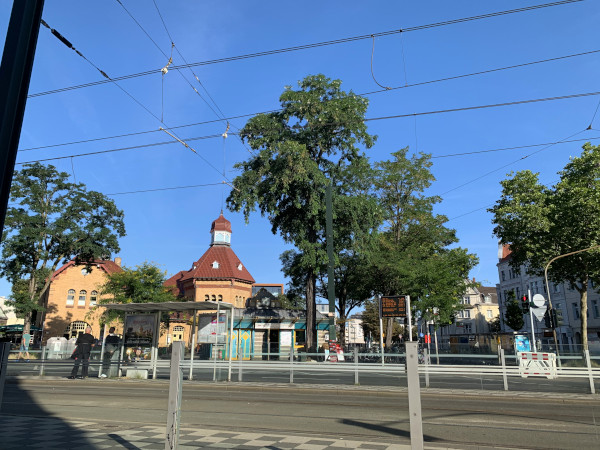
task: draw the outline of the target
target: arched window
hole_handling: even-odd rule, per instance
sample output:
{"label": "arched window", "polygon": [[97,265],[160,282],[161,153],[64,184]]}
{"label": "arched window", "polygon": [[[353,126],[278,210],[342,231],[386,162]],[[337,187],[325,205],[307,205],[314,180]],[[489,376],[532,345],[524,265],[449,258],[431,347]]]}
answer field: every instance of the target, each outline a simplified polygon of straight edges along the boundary
{"label": "arched window", "polygon": [[75,290],[73,289],[69,289],[68,292],[66,301],[66,305],[69,306],[73,306],[74,304]]}
{"label": "arched window", "polygon": [[210,299],[210,297],[207,293],[205,296],[205,301],[209,301]]}
{"label": "arched window", "polygon": [[82,290],[79,292],[78,305],[79,306],[85,306],[87,294],[87,292],[86,290]]}
{"label": "arched window", "polygon": [[68,339],[73,338],[77,338],[79,335],[84,333],[86,328],[89,324],[83,321],[74,321],[66,328],[65,333],[65,337]]}
{"label": "arched window", "polygon": [[94,290],[90,294],[90,306],[96,306],[98,296],[98,292]]}

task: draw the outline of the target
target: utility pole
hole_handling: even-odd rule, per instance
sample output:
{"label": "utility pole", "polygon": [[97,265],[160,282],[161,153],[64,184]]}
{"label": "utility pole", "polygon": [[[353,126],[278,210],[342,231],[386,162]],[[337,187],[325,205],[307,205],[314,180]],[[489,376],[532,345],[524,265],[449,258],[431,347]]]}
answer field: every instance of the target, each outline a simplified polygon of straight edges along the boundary
{"label": "utility pole", "polygon": [[42,13],[44,0],[14,0],[0,67],[0,237],[3,230],[12,179],[30,80]]}
{"label": "utility pole", "polygon": [[[333,239],[332,200],[332,186],[330,181],[326,188],[326,241],[328,260],[328,291],[329,311],[330,315],[329,320],[329,340],[336,340],[335,309],[335,267]],[[340,345],[344,345],[343,341]]]}

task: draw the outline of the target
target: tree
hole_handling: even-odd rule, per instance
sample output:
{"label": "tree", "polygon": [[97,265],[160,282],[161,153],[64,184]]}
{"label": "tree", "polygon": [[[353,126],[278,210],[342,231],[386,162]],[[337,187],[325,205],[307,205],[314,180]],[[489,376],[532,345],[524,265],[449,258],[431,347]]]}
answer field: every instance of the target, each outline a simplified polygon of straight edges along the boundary
{"label": "tree", "polygon": [[[162,285],[166,280],[166,271],[162,271],[156,266],[145,261],[144,263],[133,268],[123,267],[122,271],[113,273],[108,276],[106,282],[98,289],[102,298],[98,301],[98,305],[113,303],[127,304],[128,303],[152,303],[174,301],[178,299],[171,289]],[[100,324],[108,323],[121,318],[120,312],[111,310],[104,310],[100,318]],[[97,305],[91,312],[97,311]]]}
{"label": "tree", "polygon": [[[510,265],[517,270],[524,264],[528,273],[539,276],[544,274],[545,265],[554,257],[600,244],[600,147],[585,143],[580,157],[573,157],[560,173],[560,180],[552,187],[543,186],[538,179],[539,174],[527,170],[518,172],[502,182],[502,193],[500,198],[489,211],[493,213],[494,232],[502,244],[510,245],[511,253]],[[555,283],[567,282],[580,294],[582,351],[588,349],[587,328],[587,296],[589,281],[600,281],[600,251],[590,251],[559,259],[552,263],[548,271],[548,278]]]}
{"label": "tree", "polygon": [[39,163],[26,164],[21,171],[15,172],[11,189],[10,202],[17,205],[8,208],[2,240],[2,260],[0,264],[0,272],[13,286],[12,293],[16,308],[25,320],[24,333],[29,333],[33,311],[43,311],[43,299],[48,290],[51,280],[50,276],[60,264],[73,259],[83,262],[110,258],[111,253],[119,251],[118,238],[125,235],[122,211],[117,208],[113,201],[98,192],[86,190],[84,184],[68,183],[69,175],[63,172],[58,172],[54,166],[45,166]]}
{"label": "tree", "polygon": [[[379,303],[378,299],[369,299],[364,302],[364,310],[362,316],[362,323],[363,331],[365,336],[370,336],[373,342],[379,342],[380,331],[379,312]],[[395,338],[397,339],[405,333],[405,327],[401,326],[397,321],[393,320],[393,325],[391,329],[392,335],[390,341]],[[389,331],[385,329],[384,333],[387,341]],[[391,344],[386,343],[386,347],[390,348]]]}
{"label": "tree", "polygon": [[511,291],[507,294],[509,298],[508,297],[506,304],[506,312],[504,318],[505,324],[515,331],[518,331],[523,328],[524,324],[523,312],[521,307],[518,301],[515,297],[514,292]]}
{"label": "tree", "polygon": [[298,91],[287,87],[280,98],[281,111],[258,115],[250,119],[239,134],[257,153],[247,160],[235,166],[242,171],[233,181],[234,188],[227,199],[230,210],[243,211],[247,221],[255,209],[268,216],[274,233],[279,233],[285,241],[294,245],[298,251],[297,266],[304,275],[307,323],[307,347],[309,352],[316,352],[316,309],[315,294],[317,277],[327,262],[325,246],[325,190],[328,183],[333,186],[334,228],[337,232],[344,226],[343,216],[352,215],[358,220],[369,220],[368,207],[357,201],[351,209],[348,205],[356,188],[355,183],[371,168],[359,145],[370,149],[375,138],[367,133],[364,118],[368,101],[352,93],[341,91],[341,80],[332,80],[322,75],[312,75],[299,82]]}
{"label": "tree", "polygon": [[[433,214],[433,206],[442,200],[436,196],[427,196],[423,193],[436,180],[430,170],[431,165],[430,155],[422,153],[408,157],[408,148],[392,153],[392,159],[376,164],[378,170],[375,183],[386,226],[369,252],[372,292],[381,295],[411,294],[412,304],[426,316],[433,313],[434,307],[438,312],[437,323],[451,323],[454,313],[459,306],[460,298],[470,284],[465,282],[471,269],[477,264],[477,257],[461,247],[448,248],[458,241],[455,230],[442,226],[448,220],[445,216]],[[387,345],[391,345],[391,333],[387,333]],[[393,324],[393,320],[388,319],[388,330]]]}

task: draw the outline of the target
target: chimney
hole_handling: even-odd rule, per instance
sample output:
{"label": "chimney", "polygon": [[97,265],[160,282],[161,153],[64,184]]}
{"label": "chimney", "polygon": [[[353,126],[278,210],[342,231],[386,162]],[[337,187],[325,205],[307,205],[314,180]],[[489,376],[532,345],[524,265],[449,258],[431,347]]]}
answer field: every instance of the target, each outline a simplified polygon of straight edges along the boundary
{"label": "chimney", "polygon": [[120,268],[121,266],[122,259],[119,257],[115,257],[114,261]]}

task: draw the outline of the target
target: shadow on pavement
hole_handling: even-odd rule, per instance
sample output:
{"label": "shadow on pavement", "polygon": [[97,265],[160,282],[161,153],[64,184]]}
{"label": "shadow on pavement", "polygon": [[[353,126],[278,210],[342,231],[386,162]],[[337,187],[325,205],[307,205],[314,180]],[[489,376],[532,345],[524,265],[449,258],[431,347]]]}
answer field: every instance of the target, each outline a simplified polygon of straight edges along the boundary
{"label": "shadow on pavement", "polygon": [[[394,436],[398,436],[410,439],[410,432],[394,428],[381,424],[376,424],[348,419],[340,419],[342,424],[354,426],[366,429],[380,432],[389,434]],[[423,437],[424,441],[431,442],[440,441],[440,439],[435,437],[426,435],[424,433]]]}
{"label": "shadow on pavement", "polygon": [[6,380],[2,404],[0,408],[0,427],[2,434],[0,448],[5,449],[48,448],[72,448],[73,444],[80,448],[94,448],[93,444],[85,436],[86,429],[75,426],[48,412],[36,402],[25,387],[21,386],[18,380]]}

